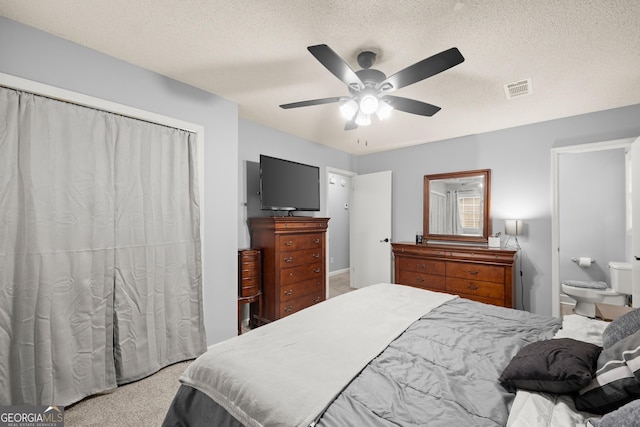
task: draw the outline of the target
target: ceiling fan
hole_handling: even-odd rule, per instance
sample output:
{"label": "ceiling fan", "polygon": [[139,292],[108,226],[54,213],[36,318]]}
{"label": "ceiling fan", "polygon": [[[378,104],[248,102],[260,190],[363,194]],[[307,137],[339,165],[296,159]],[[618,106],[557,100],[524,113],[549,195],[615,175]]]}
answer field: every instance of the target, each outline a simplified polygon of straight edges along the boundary
{"label": "ceiling fan", "polygon": [[340,80],[347,85],[350,95],[289,103],[280,105],[284,109],[294,108],[338,102],[342,102],[340,109],[343,116],[347,121],[345,125],[345,130],[355,129],[359,126],[365,126],[371,124],[371,115],[375,113],[379,119],[384,119],[395,109],[409,113],[425,116],[431,116],[439,111],[440,107],[420,101],[387,94],[406,86],[413,84],[444,71],[463,62],[464,58],[458,49],[454,47],[422,60],[388,77],[381,71],[371,68],[375,61],[376,53],[369,51],[364,51],[358,54],[357,60],[362,69],[355,72],[338,54],[325,44],[321,44],[308,47],[309,52],[323,65]]}

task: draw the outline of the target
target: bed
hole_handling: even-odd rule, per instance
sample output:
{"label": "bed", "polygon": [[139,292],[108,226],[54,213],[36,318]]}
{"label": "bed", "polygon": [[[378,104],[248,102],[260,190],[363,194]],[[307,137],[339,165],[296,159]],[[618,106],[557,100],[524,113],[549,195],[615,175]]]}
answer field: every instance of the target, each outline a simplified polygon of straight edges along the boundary
{"label": "bed", "polygon": [[163,426],[323,426],[449,426],[453,425],[486,426],[585,426],[588,419],[599,419],[592,413],[577,410],[570,395],[510,388],[506,373],[526,350],[541,343],[566,343],[562,339],[580,342],[592,353],[587,363],[595,363],[606,324],[574,315],[559,319],[475,302],[452,295],[392,284],[378,284],[336,297],[227,341],[211,346],[208,351],[193,362],[180,378],[181,385],[166,415]]}

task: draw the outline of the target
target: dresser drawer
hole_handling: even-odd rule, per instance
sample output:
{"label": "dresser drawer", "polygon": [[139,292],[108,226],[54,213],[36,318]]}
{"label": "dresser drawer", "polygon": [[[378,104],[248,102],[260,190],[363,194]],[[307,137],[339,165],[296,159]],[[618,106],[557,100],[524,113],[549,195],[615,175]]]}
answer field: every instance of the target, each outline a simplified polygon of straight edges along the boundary
{"label": "dresser drawer", "polygon": [[250,261],[252,262],[242,262],[240,266],[240,270],[242,277],[253,277],[258,275],[259,273],[259,263],[255,261]]}
{"label": "dresser drawer", "polygon": [[445,276],[445,261],[440,261],[428,260],[416,258],[406,257],[399,257],[398,259],[400,271],[408,271],[417,272],[434,275],[438,275]]}
{"label": "dresser drawer", "polygon": [[489,262],[512,263],[514,258],[514,254],[510,252],[492,251],[464,252],[453,250],[447,254],[450,259],[471,260],[481,262]]}
{"label": "dresser drawer", "polygon": [[281,251],[290,251],[304,249],[321,249],[323,246],[323,235],[320,233],[304,233],[306,234],[288,235],[279,236],[278,241],[278,246]]}
{"label": "dresser drawer", "polygon": [[284,302],[295,299],[302,296],[312,294],[321,294],[324,288],[322,278],[315,278],[287,285],[280,288],[280,301]]}
{"label": "dresser drawer", "polygon": [[446,251],[442,248],[437,248],[420,245],[408,244],[395,244],[394,242],[393,247],[393,253],[399,256],[404,255],[411,255],[421,257],[440,258],[444,258],[446,255]]}
{"label": "dresser drawer", "polygon": [[324,300],[324,296],[320,293],[316,293],[307,295],[284,302],[280,303],[280,314],[279,312],[281,318],[289,315],[318,303]]}
{"label": "dresser drawer", "polygon": [[297,266],[305,264],[316,263],[320,262],[322,255],[321,247],[316,249],[313,249],[290,251],[281,254],[279,261],[278,268],[288,268]]}
{"label": "dresser drawer", "polygon": [[454,277],[482,281],[494,282],[502,284],[505,282],[505,273],[503,267],[471,263],[446,262],[446,273],[447,277]]}
{"label": "dresser drawer", "polygon": [[244,249],[239,251],[240,258],[240,262],[249,262],[249,261],[253,262],[257,261],[260,257],[260,250],[256,249]]}
{"label": "dresser drawer", "polygon": [[314,263],[280,270],[280,282],[281,286],[294,283],[313,278],[322,278],[324,274],[322,263]]}
{"label": "dresser drawer", "polygon": [[445,276],[425,274],[423,273],[408,271],[400,271],[398,280],[395,281],[400,284],[434,290],[445,290]]}
{"label": "dresser drawer", "polygon": [[240,282],[240,295],[238,296],[245,297],[252,296],[258,294],[260,287],[259,277],[243,277]]}
{"label": "dresser drawer", "polygon": [[492,298],[475,295],[469,294],[459,293],[458,295],[462,298],[464,298],[483,303],[498,306],[507,307],[511,308],[510,306],[505,304],[505,300],[501,298]]}
{"label": "dresser drawer", "polygon": [[473,280],[458,278],[447,277],[446,282],[446,291],[453,294],[463,294],[475,296],[479,296],[504,300],[504,284],[502,283],[488,282]]}

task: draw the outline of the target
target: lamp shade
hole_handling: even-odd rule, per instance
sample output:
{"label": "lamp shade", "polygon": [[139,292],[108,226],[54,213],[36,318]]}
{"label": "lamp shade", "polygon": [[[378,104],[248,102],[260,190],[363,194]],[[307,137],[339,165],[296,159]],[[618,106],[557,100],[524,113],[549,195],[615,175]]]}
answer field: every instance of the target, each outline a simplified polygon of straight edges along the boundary
{"label": "lamp shade", "polygon": [[523,222],[522,220],[518,220],[512,219],[514,220],[505,220],[505,234],[513,236],[518,235],[522,235],[523,229]]}
{"label": "lamp shade", "polygon": [[367,126],[371,124],[371,119],[369,115],[369,114],[364,113],[361,108],[357,114],[356,118],[355,123],[360,126]]}
{"label": "lamp shade", "polygon": [[356,101],[352,99],[348,101],[340,106],[340,110],[343,117],[347,120],[351,120],[357,112],[358,110],[358,105]]}

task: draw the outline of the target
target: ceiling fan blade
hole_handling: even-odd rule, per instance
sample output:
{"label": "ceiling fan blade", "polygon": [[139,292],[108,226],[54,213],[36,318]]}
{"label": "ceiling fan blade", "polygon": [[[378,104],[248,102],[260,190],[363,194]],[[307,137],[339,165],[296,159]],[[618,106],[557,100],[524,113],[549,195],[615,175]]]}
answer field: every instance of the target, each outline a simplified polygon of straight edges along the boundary
{"label": "ceiling fan blade", "polygon": [[464,58],[458,49],[454,47],[439,53],[416,63],[392,75],[380,83],[378,86],[383,92],[393,91],[420,81],[444,71],[457,65],[463,62]]}
{"label": "ceiling fan blade", "polygon": [[364,85],[362,81],[346,62],[334,51],[328,46],[324,44],[310,46],[307,48],[312,55],[334,75],[343,82],[355,90],[360,90],[364,88]]}
{"label": "ceiling fan blade", "polygon": [[330,103],[339,102],[349,98],[345,97],[332,97],[330,98],[326,98],[311,100],[297,102],[285,104],[280,105],[281,108],[286,109],[318,105]]}
{"label": "ceiling fan blade", "polygon": [[388,102],[394,109],[405,112],[425,116],[432,116],[442,108],[434,105],[411,99],[401,97],[386,95],[382,99]]}
{"label": "ceiling fan blade", "polygon": [[353,119],[346,121],[344,129],[345,131],[357,129],[358,127],[358,126],[355,121],[355,116]]}

